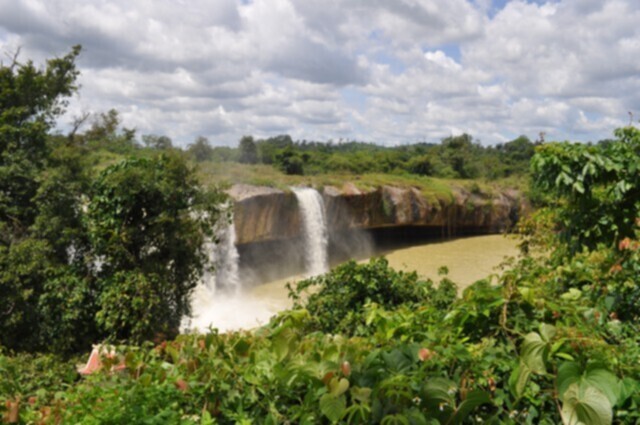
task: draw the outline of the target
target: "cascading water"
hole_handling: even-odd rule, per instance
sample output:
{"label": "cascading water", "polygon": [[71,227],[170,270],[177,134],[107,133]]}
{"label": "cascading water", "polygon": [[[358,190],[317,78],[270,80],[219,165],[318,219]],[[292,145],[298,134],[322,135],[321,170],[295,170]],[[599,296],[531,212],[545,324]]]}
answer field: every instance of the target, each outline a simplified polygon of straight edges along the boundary
{"label": "cascading water", "polygon": [[243,290],[239,273],[239,254],[235,244],[235,227],[232,221],[226,226],[221,226],[216,233],[218,243],[209,240],[204,247],[209,256],[208,267],[194,291],[191,298],[192,317],[183,319],[182,332],[198,331],[205,332],[211,327],[216,328],[221,332],[243,329],[249,329],[267,322],[270,317],[287,306],[286,304],[271,302],[247,293]]}
{"label": "cascading water", "polygon": [[205,271],[191,298],[192,317],[184,320],[182,326],[183,331],[194,330],[204,331],[210,326],[225,330],[234,328],[233,324],[226,320],[229,315],[233,316],[233,312],[227,310],[231,300],[238,298],[241,292],[241,284],[238,271],[239,255],[235,245],[235,229],[234,222],[219,226],[216,233],[218,244],[210,240],[206,241],[203,248],[208,255],[208,259]]}
{"label": "cascading water", "polygon": [[235,244],[236,236],[234,223],[232,222],[228,225],[222,227],[218,233],[219,243],[214,247],[213,263],[215,267],[215,289],[224,291],[229,294],[239,295],[241,289],[238,266],[239,262],[239,254]]}
{"label": "cascading water", "polygon": [[[289,305],[287,300],[266,300],[262,297],[243,291],[239,274],[239,255],[235,245],[235,227],[232,221],[228,226],[221,226],[216,233],[218,243],[210,241],[204,246],[209,255],[209,266],[192,295],[192,318],[185,318],[182,327],[182,331],[205,331],[211,326],[222,332],[240,329],[248,329],[267,322],[269,318]],[[303,227],[305,270],[306,276],[315,276],[328,271],[328,239],[323,200],[321,196],[316,190],[309,188],[292,188],[298,201]]]}
{"label": "cascading water", "polygon": [[292,188],[293,191],[298,201],[302,220],[303,229],[305,265],[305,271],[307,275],[314,276],[328,272],[328,238],[323,199],[316,189],[308,188]]}

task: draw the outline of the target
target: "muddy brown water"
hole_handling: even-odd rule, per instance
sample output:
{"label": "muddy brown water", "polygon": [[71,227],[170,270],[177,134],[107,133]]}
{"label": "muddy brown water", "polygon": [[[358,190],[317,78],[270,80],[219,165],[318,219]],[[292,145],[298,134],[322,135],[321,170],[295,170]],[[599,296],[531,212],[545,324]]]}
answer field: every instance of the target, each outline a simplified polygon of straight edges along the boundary
{"label": "muddy brown water", "polygon": [[[453,240],[426,243],[414,246],[398,246],[377,252],[376,255],[385,255],[393,268],[409,271],[415,271],[423,277],[439,281],[438,269],[445,265],[449,270],[448,277],[458,284],[460,290],[480,279],[499,272],[497,268],[507,256],[517,256],[517,238],[500,235],[466,237]],[[222,332],[240,329],[250,329],[265,323],[278,312],[290,307],[291,303],[285,286],[287,282],[295,282],[304,276],[293,276],[288,278],[276,280],[259,285],[238,295],[226,296],[219,294],[196,293],[195,298],[203,304],[195,308],[201,314],[193,319],[192,324],[193,328],[204,330],[210,325],[218,329]]]}

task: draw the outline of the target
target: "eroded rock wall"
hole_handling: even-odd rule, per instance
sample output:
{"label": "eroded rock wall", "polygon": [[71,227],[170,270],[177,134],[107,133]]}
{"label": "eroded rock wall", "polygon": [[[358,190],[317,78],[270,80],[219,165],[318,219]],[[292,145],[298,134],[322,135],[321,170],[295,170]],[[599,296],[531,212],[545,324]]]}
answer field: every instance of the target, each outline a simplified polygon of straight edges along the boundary
{"label": "eroded rock wall", "polygon": [[[403,188],[384,185],[373,190],[360,190],[348,182],[341,188],[327,186],[322,191],[326,209],[329,232],[350,229],[368,229],[397,226],[426,226],[441,229],[441,234],[445,236],[467,233],[495,233],[510,228],[527,208],[522,196],[516,190],[507,190],[492,195],[473,193],[461,188],[455,188],[449,199],[429,200],[416,188]],[[300,217],[296,199],[293,193],[272,188],[247,185],[233,185],[228,193],[235,201],[234,208],[237,244],[273,241],[300,237]]]}

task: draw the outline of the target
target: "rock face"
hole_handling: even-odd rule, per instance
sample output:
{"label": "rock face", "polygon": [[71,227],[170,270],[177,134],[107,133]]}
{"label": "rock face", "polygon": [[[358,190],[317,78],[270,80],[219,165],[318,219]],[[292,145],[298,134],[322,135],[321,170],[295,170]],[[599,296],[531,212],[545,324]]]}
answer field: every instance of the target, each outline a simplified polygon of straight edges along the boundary
{"label": "rock face", "polygon": [[[491,195],[470,192],[460,188],[455,188],[449,200],[429,201],[418,189],[382,186],[374,190],[362,191],[347,182],[341,189],[329,186],[322,190],[329,232],[353,229],[371,229],[387,227],[423,226],[440,229],[443,236],[467,233],[495,233],[510,228],[527,209],[525,201],[516,190],[508,190]],[[234,216],[237,244],[274,241],[300,237],[300,217],[296,199],[293,193],[275,189],[241,184],[233,186],[227,193],[234,199]]]}

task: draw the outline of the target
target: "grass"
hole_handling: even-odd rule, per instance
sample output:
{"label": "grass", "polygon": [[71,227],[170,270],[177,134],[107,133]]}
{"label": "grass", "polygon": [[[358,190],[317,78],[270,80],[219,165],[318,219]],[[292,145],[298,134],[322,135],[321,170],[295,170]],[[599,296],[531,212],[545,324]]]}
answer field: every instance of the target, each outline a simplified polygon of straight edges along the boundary
{"label": "grass", "polygon": [[[351,183],[360,190],[365,191],[374,190],[381,186],[389,186],[418,189],[428,202],[452,201],[454,188],[462,188],[470,192],[492,195],[507,188],[519,189],[524,192],[527,186],[527,179],[521,176],[491,181],[476,179],[471,180],[438,178],[410,174],[376,173],[359,174],[347,173],[316,174],[300,176],[296,175],[286,175],[270,165],[260,164],[249,165],[232,162],[217,162],[209,161],[197,164],[198,177],[203,185],[223,187],[238,183],[270,187],[286,191],[292,186],[303,185],[312,186],[320,189],[326,186],[332,186],[342,189],[346,183]],[[88,159],[95,173],[129,156],[100,150],[92,153]],[[142,150],[135,156],[156,154],[155,152]]]}
{"label": "grass", "polygon": [[206,162],[198,164],[198,175],[204,185],[229,185],[239,183],[270,187],[287,191],[291,186],[302,185],[307,185],[319,188],[330,186],[341,188],[348,182],[352,183],[359,189],[364,191],[371,190],[384,185],[406,188],[410,187],[418,189],[427,201],[444,200],[449,202],[452,198],[454,188],[463,188],[472,192],[487,194],[494,194],[506,188],[522,189],[526,187],[526,179],[521,177],[489,181],[480,180],[444,179],[408,174],[384,174],[380,173],[362,174],[343,173],[339,174],[320,174],[300,176],[294,175],[286,175],[269,165],[260,164],[252,165],[229,162]]}

